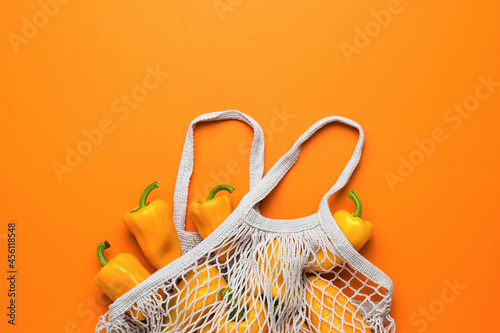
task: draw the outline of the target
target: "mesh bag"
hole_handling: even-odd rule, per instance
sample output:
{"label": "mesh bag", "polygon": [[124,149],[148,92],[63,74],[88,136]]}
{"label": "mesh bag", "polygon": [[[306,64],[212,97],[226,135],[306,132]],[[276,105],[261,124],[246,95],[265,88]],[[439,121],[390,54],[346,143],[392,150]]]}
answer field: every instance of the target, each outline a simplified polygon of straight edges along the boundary
{"label": "mesh bag", "polygon": [[208,113],[199,116],[193,120],[189,126],[186,136],[178,173],[174,192],[173,211],[173,218],[177,233],[179,237],[183,254],[188,252],[202,241],[199,233],[185,231],[186,208],[187,204],[189,183],[193,172],[194,156],[194,129],[198,123],[225,120],[236,120],[241,121],[247,124],[253,129],[254,135],[254,139],[251,147],[249,161],[249,189],[252,189],[262,178],[264,167],[264,136],[263,131],[259,124],[252,118],[245,114],[235,110]]}
{"label": "mesh bag", "polygon": [[[222,332],[283,332],[312,333],[335,332],[395,332],[395,323],[389,314],[393,290],[391,279],[360,255],[350,244],[334,220],[328,205],[328,198],[346,184],[359,161],[364,138],[363,131],[357,123],[343,117],[329,117],[321,120],[308,129],[285,155],[279,159],[262,180],[258,181],[258,173],[254,174],[254,185],[227,219],[209,236],[178,259],[156,272],[149,278],[111,304],[108,313],[101,317],[96,332],[197,332],[201,333]],[[270,193],[297,160],[303,143],[317,130],[330,122],[341,122],[359,130],[359,139],[352,157],[334,185],[322,198],[317,213],[303,218],[284,220],[272,219],[262,216],[256,208],[258,203]],[[176,188],[176,194],[186,190],[192,170],[192,132],[188,132],[183,158],[182,168],[187,165],[188,182]],[[261,142],[256,137],[252,151],[260,151]],[[186,200],[176,202],[184,212]],[[226,116],[240,113],[221,113]],[[178,214],[184,219],[185,215],[178,210]]]}

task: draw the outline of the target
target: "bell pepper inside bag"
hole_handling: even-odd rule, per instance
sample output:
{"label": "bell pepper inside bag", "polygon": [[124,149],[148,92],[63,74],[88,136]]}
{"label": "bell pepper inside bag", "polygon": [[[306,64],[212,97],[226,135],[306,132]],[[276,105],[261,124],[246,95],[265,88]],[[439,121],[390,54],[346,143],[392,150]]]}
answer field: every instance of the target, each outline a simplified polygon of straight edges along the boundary
{"label": "bell pepper inside bag", "polygon": [[270,332],[266,321],[267,311],[265,306],[260,299],[251,296],[245,295],[233,298],[232,291],[225,289],[221,291],[222,298],[224,296],[224,305],[226,312],[219,318],[213,318],[213,324],[205,326],[201,329],[199,333],[230,333],[228,332],[242,333],[246,332],[253,333],[265,333]]}
{"label": "bell pepper inside bag", "polygon": [[[247,280],[247,290],[251,292],[254,296],[265,294],[266,295],[269,291],[273,298],[280,300],[287,299],[290,301],[294,300],[299,296],[300,292],[302,277],[298,275],[287,275],[287,271],[292,271],[297,269],[300,263],[293,259],[291,252],[302,252],[302,250],[292,247],[287,248],[283,246],[283,239],[276,238],[271,241],[263,242],[257,249],[255,259],[256,263]],[[288,257],[288,261],[283,259]]]}
{"label": "bell pepper inside bag", "polygon": [[162,200],[158,199],[146,204],[146,199],[151,191],[159,186],[159,182],[152,182],[143,192],[140,198],[139,206],[124,216],[124,222],[127,227],[134,235],[145,256],[153,267],[159,269],[181,256],[181,248],[179,239],[173,222],[172,215],[169,206]]}
{"label": "bell pepper inside bag", "polygon": [[200,236],[204,239],[210,235],[231,213],[233,209],[231,197],[229,195],[225,194],[215,197],[217,193],[223,190],[231,193],[235,190],[233,186],[222,184],[224,185],[219,185],[213,188],[209,194],[205,202],[193,202],[189,207],[192,219]]}
{"label": "bell pepper inside bag", "polygon": [[177,331],[183,329],[187,329],[187,331],[192,331],[199,326],[200,322],[205,320],[208,313],[212,311],[215,304],[221,301],[222,297],[220,293],[221,289],[227,287],[227,283],[224,277],[216,267],[210,264],[206,263],[197,267],[186,275],[177,285],[167,306],[168,314],[163,321],[165,332]]}
{"label": "bell pepper inside bag", "polygon": [[[225,193],[216,197],[216,194],[221,191],[226,191],[229,193],[233,193],[235,189],[229,185],[223,184],[214,187],[209,194],[205,202],[194,202],[190,204],[189,209],[193,223],[194,223],[202,239],[207,237],[220,226],[220,224],[233,212],[233,206],[231,197]],[[226,245],[221,247],[215,254],[218,262],[225,263],[229,257],[233,255],[235,251],[235,248],[231,246],[233,242],[229,241],[225,241]]]}
{"label": "bell pepper inside bag", "polygon": [[307,278],[306,299],[306,304],[309,320],[310,320],[309,327],[313,332],[322,333],[336,332],[341,333],[372,333],[367,324],[350,301],[331,283],[312,275]]}
{"label": "bell pepper inside bag", "polygon": [[[372,223],[361,219],[362,206],[360,198],[354,190],[352,190],[348,193],[348,197],[354,201],[355,205],[355,212],[352,214],[344,210],[337,211],[333,216],[339,227],[355,250],[359,251],[364,246],[371,236],[373,232],[373,227]],[[310,269],[317,272],[323,272],[331,270],[334,266],[342,264],[343,260],[328,250],[326,256],[323,249],[320,249],[316,254],[316,260],[314,265]]]}
{"label": "bell pepper inside bag", "polygon": [[[108,241],[99,243],[97,250],[97,256],[99,261],[103,267],[95,277],[95,284],[113,301],[114,301],[127,292],[149,277],[150,273],[144,268],[134,255],[127,253],[118,254],[117,256],[109,261],[104,257],[104,251],[111,246]],[[144,320],[145,318],[142,314],[132,309],[128,313],[139,320]]]}

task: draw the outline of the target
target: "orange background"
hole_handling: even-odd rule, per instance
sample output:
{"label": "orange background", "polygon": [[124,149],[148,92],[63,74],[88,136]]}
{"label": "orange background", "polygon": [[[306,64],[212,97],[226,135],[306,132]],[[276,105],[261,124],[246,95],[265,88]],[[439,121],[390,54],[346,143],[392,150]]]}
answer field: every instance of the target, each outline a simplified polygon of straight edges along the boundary
{"label": "orange background", "polygon": [[[146,265],[135,240],[122,224],[122,215],[136,205],[144,186],[157,179],[163,185],[149,196],[172,203],[173,189],[185,133],[191,119],[202,113],[235,108],[254,117],[266,130],[266,171],[310,125],[324,116],[341,115],[358,121],[367,133],[362,162],[346,189],[356,189],[364,203],[363,217],[375,224],[375,233],[361,253],[391,277],[395,287],[392,312],[400,332],[492,331],[500,291],[495,272],[499,249],[495,204],[499,192],[498,155],[500,87],[478,88],[484,99],[463,117],[449,113],[454,104],[472,103],[481,77],[500,82],[499,3],[494,1],[270,1],[119,1],[73,1],[48,8],[52,16],[41,13],[44,2],[29,1],[1,3],[0,79],[1,187],[0,232],[0,326],[2,332],[90,332],[109,304],[94,285],[93,278],[100,267],[94,255],[97,243],[107,238],[113,245],[108,256],[131,251]],[[262,205],[262,215],[277,218],[294,218],[314,213],[321,197],[335,181],[354,148],[356,133],[341,126],[329,126],[317,134],[305,147],[297,165]],[[238,188],[233,197],[238,202],[248,189],[246,143],[252,132],[242,123],[233,121],[200,126],[195,135],[195,169],[189,201],[218,175]],[[7,325],[6,237],[8,221],[17,221],[17,326]],[[168,75],[126,114],[121,95],[139,91],[149,70],[157,67]],[[66,164],[67,147],[78,148],[92,150],[58,179],[53,162]],[[85,132],[99,128],[103,119],[108,131],[96,145],[85,146]],[[332,202],[332,210],[353,207],[344,190]],[[446,304],[439,300],[453,296],[446,284],[455,282],[468,287]],[[447,140],[431,145],[428,141],[437,128]],[[387,172],[397,175],[399,167],[404,174],[391,187]],[[404,171],[401,158],[420,164]],[[424,155],[415,140],[427,142],[428,155]],[[229,175],[226,164],[233,160],[238,169]],[[363,38],[358,31],[367,28],[370,36]],[[431,307],[427,318],[418,311]]]}

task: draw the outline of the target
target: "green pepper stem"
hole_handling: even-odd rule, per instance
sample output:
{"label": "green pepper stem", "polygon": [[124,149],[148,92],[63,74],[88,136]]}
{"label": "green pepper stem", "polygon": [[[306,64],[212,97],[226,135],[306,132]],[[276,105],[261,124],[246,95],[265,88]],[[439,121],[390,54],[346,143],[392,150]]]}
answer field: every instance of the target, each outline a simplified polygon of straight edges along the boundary
{"label": "green pepper stem", "polygon": [[355,211],[353,214],[354,217],[359,217],[361,216],[362,208],[362,204],[360,199],[357,193],[353,190],[351,190],[347,195],[348,197],[354,201],[355,207]]}
{"label": "green pepper stem", "polygon": [[111,247],[111,246],[107,240],[106,241],[99,243],[97,247],[97,257],[99,261],[103,267],[108,264],[108,260],[105,258],[104,251],[109,248]]}
{"label": "green pepper stem", "polygon": [[220,293],[220,294],[223,298],[227,295],[227,300],[229,303],[229,309],[230,313],[228,317],[228,320],[232,322],[234,321],[241,322],[243,319],[245,315],[248,310],[248,306],[245,306],[238,312],[239,307],[236,301],[233,301],[232,298],[231,289],[227,288],[223,288]]}
{"label": "green pepper stem", "polygon": [[160,182],[156,181],[147,186],[143,192],[140,198],[139,205],[139,207],[138,208],[131,211],[131,213],[136,212],[147,205],[146,200],[148,196],[153,189],[158,188],[160,184],[158,183]]}
{"label": "green pepper stem", "polygon": [[140,209],[146,206],[146,200],[148,196],[153,189],[158,188],[160,184],[158,183],[160,182],[156,181],[152,183],[143,191],[143,192],[140,198],[139,206],[139,210]]}
{"label": "green pepper stem", "polygon": [[228,191],[230,193],[234,192],[235,188],[229,185],[221,184],[223,185],[218,185],[213,188],[209,194],[206,201],[208,201],[214,198],[217,193],[222,190]]}

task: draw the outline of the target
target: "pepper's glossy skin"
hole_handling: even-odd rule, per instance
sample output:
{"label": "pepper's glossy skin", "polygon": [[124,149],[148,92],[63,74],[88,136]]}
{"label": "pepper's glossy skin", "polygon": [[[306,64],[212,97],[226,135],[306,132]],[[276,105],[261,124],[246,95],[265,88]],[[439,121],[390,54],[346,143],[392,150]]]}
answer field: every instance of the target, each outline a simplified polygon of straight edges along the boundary
{"label": "pepper's glossy skin", "polygon": [[[95,277],[95,282],[98,287],[113,301],[127,292],[149,277],[150,274],[137,259],[134,255],[126,253],[118,254],[118,255],[107,263],[98,273]],[[142,321],[145,317],[140,313],[137,318]],[[132,311],[132,316],[137,317],[137,313]]]}
{"label": "pepper's glossy skin", "polygon": [[332,283],[320,279],[315,276],[310,276],[307,278],[306,299],[306,306],[310,323],[308,328],[315,333],[327,333],[331,332],[344,333],[372,333],[371,329],[369,329],[367,324],[358,312],[356,314],[356,309],[340,291]]}
{"label": "pepper's glossy skin", "polygon": [[[191,271],[179,282],[169,303],[168,308],[170,309],[169,315],[164,318],[165,332],[170,332],[174,330],[179,330],[184,329],[186,324],[191,323],[191,327],[189,327],[189,331],[194,330],[197,325],[197,321],[204,318],[213,308],[216,302],[220,302],[223,298],[220,294],[221,289],[226,288],[227,283],[223,276],[216,267],[209,264],[204,264]],[[180,323],[185,320],[185,324]]]}
{"label": "pepper's glossy skin", "polygon": [[351,245],[358,251],[364,246],[371,236],[373,232],[373,225],[371,222],[365,221],[359,217],[355,217],[350,213],[344,210],[339,210],[333,216],[335,220],[339,226],[341,230],[346,236]]}
{"label": "pepper's glossy skin", "polygon": [[[203,202],[194,202],[190,204],[189,209],[191,215],[191,219],[203,240],[210,235],[233,211],[232,199],[229,195],[225,193],[216,197]],[[234,254],[234,248],[229,250],[231,244],[229,244],[216,251],[216,259],[221,263],[225,263],[229,257]],[[228,186],[226,185],[218,185],[221,186]]]}
{"label": "pepper's glossy skin", "polygon": [[[267,312],[265,307],[260,300],[251,296],[244,296],[244,301],[246,309],[243,320],[238,322],[232,321],[228,318],[224,318],[217,323],[214,331],[213,325],[206,326],[201,329],[199,333],[205,333],[209,332],[220,333],[226,333],[233,332],[242,333],[246,332],[255,333],[268,333],[269,331],[266,319]],[[227,307],[227,311],[231,311],[232,306],[228,303]]]}
{"label": "pepper's glossy skin", "polygon": [[197,230],[202,238],[203,240],[210,235],[231,213],[233,209],[231,197],[225,193],[210,200],[203,202],[194,202],[190,204],[189,209],[191,214],[191,218],[195,225]]}
{"label": "pepper's glossy skin", "polygon": [[166,203],[162,200],[156,199],[140,209],[127,213],[124,217],[124,222],[128,229],[133,233],[145,256],[153,267],[159,269],[181,256],[181,248],[180,243],[173,221],[170,209]]}
{"label": "pepper's glossy skin", "polygon": [[[373,226],[371,222],[365,221],[358,217],[355,217],[350,213],[344,210],[339,210],[334,215],[335,220],[351,245],[358,251],[364,246],[371,236],[373,232]],[[330,271],[334,266],[342,264],[343,260],[329,251],[326,258],[323,250],[321,248],[316,254],[316,259],[315,263],[311,268],[312,271],[321,272]]]}
{"label": "pepper's glossy skin", "polygon": [[[371,236],[373,232],[373,226],[371,222],[365,221],[359,217],[361,214],[361,202],[358,195],[353,190],[347,195],[354,200],[356,207],[356,211],[352,214],[344,210],[340,210],[335,213],[333,217],[339,227],[355,250],[358,251],[364,246]],[[313,265],[310,267],[309,271],[322,272],[330,271],[334,267],[343,263],[343,260],[328,250],[326,256],[322,248],[316,254]]]}

